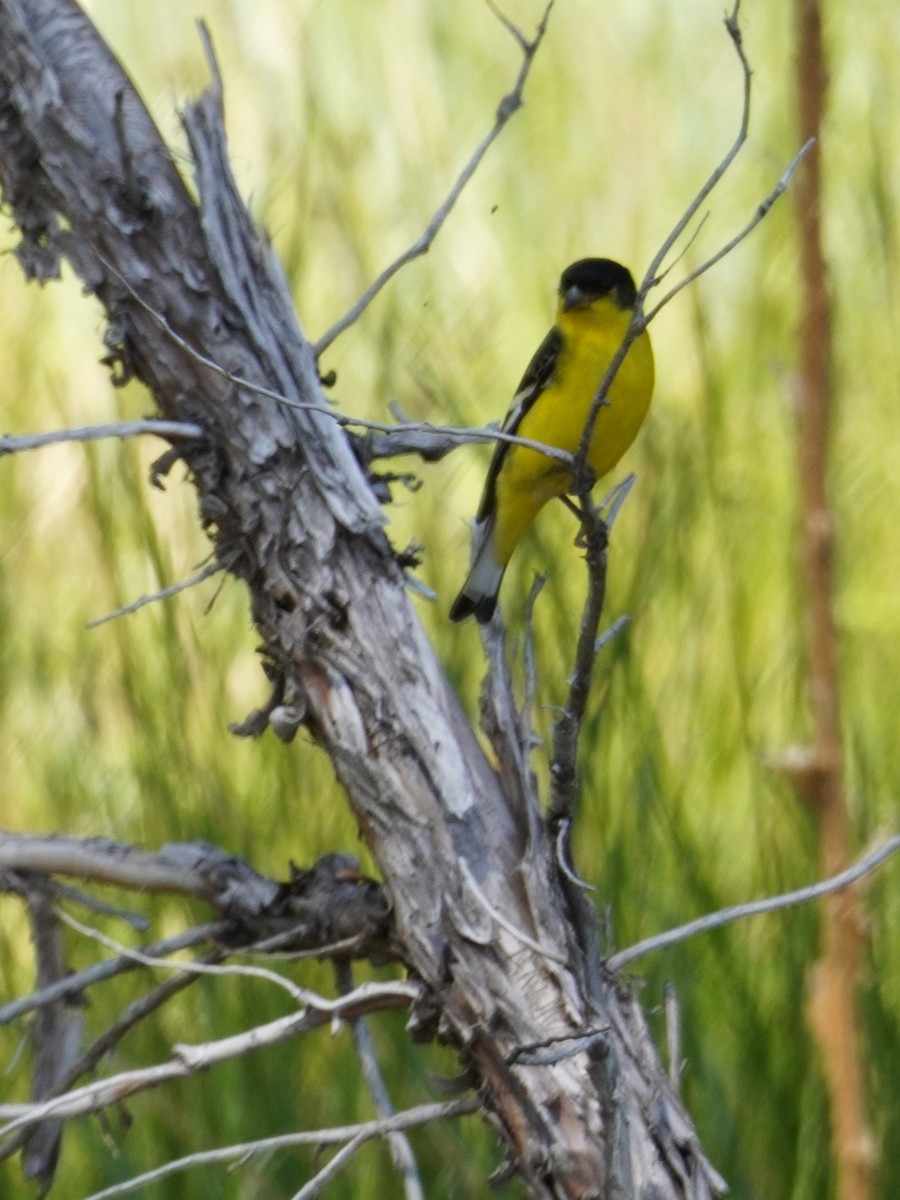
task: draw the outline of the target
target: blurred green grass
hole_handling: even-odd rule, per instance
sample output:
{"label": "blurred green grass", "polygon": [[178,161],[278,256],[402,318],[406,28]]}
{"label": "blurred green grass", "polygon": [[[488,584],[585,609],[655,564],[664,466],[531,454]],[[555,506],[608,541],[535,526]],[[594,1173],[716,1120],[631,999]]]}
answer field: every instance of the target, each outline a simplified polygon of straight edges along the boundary
{"label": "blurred green grass", "polygon": [[[649,423],[623,465],[639,479],[613,533],[607,620],[628,612],[632,623],[604,650],[584,738],[577,866],[597,887],[620,946],[719,906],[812,881],[817,863],[810,817],[765,761],[806,734],[804,608],[797,579],[792,387],[798,284],[792,200],[787,196],[733,256],[664,311],[653,328],[660,381]],[[266,695],[244,596],[237,583],[217,581],[88,633],[86,621],[192,573],[207,554],[191,491],[175,473],[161,494],[145,483],[157,445],[60,446],[0,463],[0,700],[1,824],[8,829],[99,834],[148,844],[207,837],[275,875],[337,847],[365,854],[328,762],[311,743],[241,742],[226,732]],[[741,79],[714,0],[602,7],[558,0],[520,112],[487,159],[428,255],[410,266],[325,356],[341,409],[382,420],[393,400],[412,418],[479,423],[498,418],[549,320],[559,269],[582,253],[612,254],[640,270],[734,135]],[[223,69],[229,137],[239,183],[288,270],[303,327],[316,338],[421,230],[492,119],[519,66],[518,51],[484,4],[269,0],[257,5],[96,0],[91,9],[184,162],[176,110],[207,76],[193,20],[206,15]],[[850,796],[859,846],[895,822],[900,613],[893,551],[900,508],[896,203],[900,19],[883,0],[826,8],[833,92],[825,142],[826,232],[836,319],[832,494],[838,518],[837,597]],[[655,1031],[664,981],[677,984],[685,1024],[685,1095],[708,1151],[738,1200],[827,1197],[832,1180],[822,1073],[804,1022],[805,978],[817,948],[817,913],[796,909],[699,939],[638,964]],[[196,1148],[371,1115],[345,1031],[257,1057],[128,1104],[133,1124],[80,1122],[67,1133],[56,1196],[73,1197]],[[136,386],[114,392],[100,364],[102,317],[75,282],[27,289],[10,255],[0,258],[5,350],[0,395],[4,431],[21,432],[145,415],[151,402]],[[419,493],[398,492],[390,513],[395,544],[423,543],[422,577],[440,600],[416,603],[452,679],[473,713],[482,663],[475,629],[445,620],[468,557],[468,526],[490,450],[466,447],[435,466],[412,465],[424,483]],[[787,5],[745,5],[746,46],[755,72],[751,137],[684,265],[694,265],[750,216],[797,148],[792,119],[792,47]],[[535,569],[550,575],[536,612],[540,729],[547,739],[566,686],[584,581],[570,516],[547,509],[512,564],[502,603],[515,630]],[[871,933],[862,995],[873,1126],[881,1146],[878,1197],[898,1195],[896,1062],[900,1008],[896,867],[866,887]],[[175,1040],[199,1041],[284,1012],[284,1001],[261,984],[208,982],[124,1042],[106,1069],[161,1059]],[[413,1136],[431,1197],[479,1196],[498,1155],[493,1136],[471,1120]],[[290,1151],[227,1173],[196,1171],[164,1184],[163,1196],[291,1196],[314,1159]],[[422,1070],[454,1071],[446,1051],[408,1047],[397,1016],[373,1024],[398,1105],[432,1097]],[[387,1152],[368,1147],[326,1193],[336,1198],[396,1192]],[[30,948],[17,901],[5,900],[0,975],[18,992],[29,988]],[[133,976],[96,995],[86,1020],[95,1032],[143,985]],[[174,930],[191,906],[153,901],[154,933]],[[18,1164],[0,1167],[0,1194],[22,1194]],[[542,9],[519,2],[508,13],[530,32]],[[4,1099],[22,1095],[22,1061],[6,1076]],[[297,978],[330,990],[328,971],[303,966]],[[96,952],[71,940],[73,966]],[[2,1041],[9,1060],[22,1030]]]}

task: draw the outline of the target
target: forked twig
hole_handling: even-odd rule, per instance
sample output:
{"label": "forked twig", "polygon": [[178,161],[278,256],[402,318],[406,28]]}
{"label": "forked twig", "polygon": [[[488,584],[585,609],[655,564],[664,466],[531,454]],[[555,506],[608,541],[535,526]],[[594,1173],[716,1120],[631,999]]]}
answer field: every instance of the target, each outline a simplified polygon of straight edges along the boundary
{"label": "forked twig", "polygon": [[[58,1079],[51,1090],[44,1099],[49,1100],[64,1094],[84,1075],[95,1071],[99,1064],[134,1027],[155,1012],[176,995],[197,981],[198,975],[182,974],[165,981],[127,1006],[120,1015],[81,1055]],[[0,1162],[9,1158],[29,1139],[31,1126],[27,1126],[3,1140],[0,1146]],[[224,952],[215,947],[206,953],[201,961],[212,963],[220,960]]]}
{"label": "forked twig", "polygon": [[648,324],[679,292],[704,274],[736,248],[756,227],[766,216],[773,205],[786,190],[797,168],[815,144],[814,139],[810,138],[797,152],[772,190],[758,206],[750,220],[722,247],[672,287],[644,318],[644,325]]}
{"label": "forked twig", "polygon": [[469,1114],[478,1110],[480,1101],[473,1096],[449,1102],[424,1104],[389,1117],[348,1126],[290,1133],[195,1153],[167,1163],[150,1171],[88,1196],[84,1200],[111,1200],[139,1190],[170,1176],[198,1166],[226,1162],[239,1163],[256,1155],[298,1146],[327,1146],[354,1141],[354,1152],[367,1141],[441,1120]]}
{"label": "forked twig", "polygon": [[490,147],[499,136],[508,121],[522,105],[523,92],[535,56],[543,39],[554,0],[550,0],[538,25],[534,38],[529,41],[489,0],[489,7],[518,44],[523,54],[523,59],[515,85],[498,106],[493,127],[479,145],[455,182],[448,195],[418,239],[385,269],[344,316],[314,344],[313,351],[317,359],[328,349],[338,336],[355,322],[384,287],[405,265],[426,253]]}
{"label": "forked twig", "polygon": [[192,1074],[266,1046],[276,1045],[308,1031],[365,1013],[409,1006],[419,995],[419,987],[402,981],[389,983],[363,983],[350,994],[334,1000],[319,997],[315,1005],[232,1036],[201,1044],[174,1046],[171,1060],[152,1066],[123,1072],[83,1086],[50,1100],[36,1103],[0,1104],[0,1117],[8,1120],[0,1129],[0,1138],[4,1139],[24,1127],[29,1127],[48,1119],[65,1119],[100,1111],[134,1094]]}
{"label": "forked twig", "polygon": [[[725,27],[740,62],[743,78],[743,97],[739,128],[734,140],[658,249],[643,279],[629,326],[598,387],[574,458],[572,492],[582,500],[585,513],[585,535],[589,543],[598,534],[591,526],[593,510],[587,500],[593,481],[586,462],[600,410],[606,404],[610,387],[634,340],[645,330],[650,320],[679,292],[734,249],[758,225],[787,186],[794,171],[812,144],[803,145],[767,198],[758,207],[752,219],[731,240],[670,289],[646,317],[642,309],[648,292],[659,283],[662,264],[699,210],[730,167],[746,142],[749,125],[752,73],[743,46],[739,22],[740,0],[736,0],[733,10],[725,19]],[[596,551],[588,556],[589,590],[576,657],[574,679],[567,707],[555,730],[551,796],[548,814],[551,822],[571,814],[577,783],[577,750],[585,708],[580,695],[593,670],[593,661],[603,641],[596,636],[603,599],[600,586],[600,576],[605,583],[605,559]],[[585,631],[594,630],[589,641]]]}
{"label": "forked twig", "polygon": [[810,142],[800,149],[772,191],[760,205],[750,222],[731,240],[669,291],[648,315],[644,315],[644,302],[650,290],[659,284],[662,264],[701,207],[724,176],[746,142],[749,126],[752,72],[743,47],[743,38],[739,23],[740,0],[736,0],[733,10],[725,19],[725,27],[739,60],[743,77],[743,92],[741,116],[738,132],[732,144],[696,194],[659,248],[642,280],[629,327],[596,392],[577,452],[573,476],[575,492],[585,494],[589,489],[585,468],[589,449],[600,410],[606,402],[609,390],[631,345],[646,328],[650,320],[684,287],[707,271],[746,238],[765,216],[786,188],[795,169],[810,147]]}

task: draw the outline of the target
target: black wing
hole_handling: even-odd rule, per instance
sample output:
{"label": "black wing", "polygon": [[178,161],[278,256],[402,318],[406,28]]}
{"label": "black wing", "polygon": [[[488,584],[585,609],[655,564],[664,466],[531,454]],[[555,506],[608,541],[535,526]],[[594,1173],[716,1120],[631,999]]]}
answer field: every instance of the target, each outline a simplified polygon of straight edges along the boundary
{"label": "black wing", "polygon": [[[526,369],[501,428],[504,433],[515,434],[520,426],[522,419],[551,381],[555,373],[563,343],[562,332],[554,326],[543,341]],[[494,511],[496,481],[507,454],[514,447],[510,442],[498,441],[490,465],[476,519],[480,524]]]}

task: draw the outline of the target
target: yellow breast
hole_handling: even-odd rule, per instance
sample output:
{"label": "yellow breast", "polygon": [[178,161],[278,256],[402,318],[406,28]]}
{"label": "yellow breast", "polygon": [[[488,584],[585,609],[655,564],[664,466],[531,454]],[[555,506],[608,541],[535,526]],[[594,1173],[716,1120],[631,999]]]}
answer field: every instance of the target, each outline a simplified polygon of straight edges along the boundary
{"label": "yellow breast", "polygon": [[[612,358],[624,338],[631,314],[604,298],[586,309],[560,313],[556,322],[565,340],[552,382],[536,400],[519,425],[518,435],[575,453],[579,444],[595,395]],[[597,479],[610,472],[633,442],[649,408],[654,382],[654,363],[649,336],[644,332],[632,344],[612,383],[605,405],[599,411],[587,459]],[[547,500],[566,493],[570,486],[570,474],[561,464],[535,451],[516,446],[509,452],[497,480],[497,523],[494,543],[500,562],[506,562],[516,543]]]}

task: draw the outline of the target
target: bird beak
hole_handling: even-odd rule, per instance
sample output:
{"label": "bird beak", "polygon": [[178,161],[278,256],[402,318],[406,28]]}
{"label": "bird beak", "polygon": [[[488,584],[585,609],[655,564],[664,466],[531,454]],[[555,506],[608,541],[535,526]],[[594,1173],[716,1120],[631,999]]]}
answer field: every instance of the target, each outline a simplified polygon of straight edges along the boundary
{"label": "bird beak", "polygon": [[573,285],[563,294],[562,301],[562,311],[567,312],[586,306],[587,298],[578,286]]}

